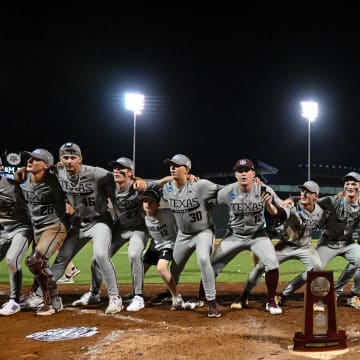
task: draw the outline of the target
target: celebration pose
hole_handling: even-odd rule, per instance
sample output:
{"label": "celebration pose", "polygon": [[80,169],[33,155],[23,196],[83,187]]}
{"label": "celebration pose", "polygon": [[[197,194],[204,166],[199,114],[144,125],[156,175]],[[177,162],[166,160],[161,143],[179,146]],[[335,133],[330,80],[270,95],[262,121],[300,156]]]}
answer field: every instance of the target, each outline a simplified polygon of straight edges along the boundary
{"label": "celebration pose", "polygon": [[[5,258],[8,268],[10,287],[10,296],[9,301],[2,305],[0,311],[0,315],[5,316],[13,315],[20,311],[20,301],[22,278],[22,273],[21,262],[32,240],[32,231],[26,205],[20,188],[19,183],[4,176],[0,175],[0,261]],[[2,172],[2,165],[0,165],[0,169]]]}
{"label": "celebration pose", "polygon": [[335,287],[336,296],[339,297],[342,293],[344,287],[354,274],[356,272],[355,284],[352,290],[354,295],[349,300],[349,304],[356,308],[360,308],[358,297],[360,294],[359,278],[360,272],[360,245],[354,241],[352,236],[354,231],[358,228],[360,221],[360,205],[359,190],[360,174],[354,172],[350,172],[344,176],[344,191],[336,195],[325,197],[318,200],[318,204],[324,209],[326,216],[326,220],[323,232],[318,242],[317,250],[324,268],[335,256],[341,256],[349,261],[349,265],[341,275]]}
{"label": "celebration pose", "polygon": [[[322,269],[321,261],[317,252],[312,244],[312,233],[324,220],[324,212],[316,202],[320,191],[318,184],[310,180],[299,186],[301,190],[299,200],[294,204],[292,200],[285,200],[281,206],[286,211],[286,220],[284,224],[284,232],[280,240],[275,247],[276,256],[280,264],[286,261],[293,259],[301,261],[307,269],[288,283],[281,292],[280,296],[276,299],[278,304],[284,305],[287,297],[301,287],[306,281],[308,271],[318,271]],[[263,263],[259,263],[250,274],[242,295],[231,307],[239,310],[247,303],[249,293],[253,289],[260,279],[265,267]]]}
{"label": "celebration pose", "polygon": [[[144,270],[142,254],[148,239],[148,235],[145,224],[143,211],[138,197],[145,186],[153,186],[152,182],[147,183],[141,179],[133,179],[133,163],[129,158],[121,157],[115,161],[111,161],[109,164],[113,169],[114,194],[113,207],[115,218],[115,223],[112,230],[112,240],[109,253],[112,258],[125,243],[129,242],[128,252],[128,256],[131,266],[131,270],[133,286],[133,292],[126,296],[126,300],[131,302],[126,309],[128,311],[139,311],[145,307],[143,296]],[[88,299],[93,299],[99,296],[99,292],[102,280],[102,276],[95,258],[92,263],[92,275],[90,291],[83,295],[80,299],[73,302],[73,306],[88,305]]]}
{"label": "celebration pose", "polygon": [[55,175],[49,171],[54,164],[53,157],[51,153],[44,149],[37,149],[32,152],[26,152],[24,153],[28,158],[26,170],[27,174],[27,178],[20,186],[29,211],[34,233],[35,248],[33,253],[26,258],[26,264],[35,277],[37,283],[34,287],[32,293],[24,301],[24,305],[32,300],[37,286],[41,287],[43,298],[43,305],[37,309],[37,315],[44,316],[55,314],[63,309],[61,298],[58,295],[56,280],[49,268],[49,259],[62,245],[67,235],[67,230],[64,223],[65,219],[65,195]]}
{"label": "celebration pose", "polygon": [[[176,284],[178,283],[180,275],[187,261],[195,250],[204,285],[205,298],[208,303],[208,317],[217,318],[221,316],[220,310],[216,300],[216,293],[214,272],[211,265],[210,257],[214,247],[215,237],[214,224],[209,209],[211,200],[214,200],[221,186],[204,179],[193,182],[188,181],[188,175],[191,168],[191,162],[189,158],[182,154],[178,154],[169,159],[164,160],[165,164],[169,166],[171,175],[174,178],[163,186],[163,197],[167,202],[175,217],[178,229],[178,232],[173,252],[173,260],[171,270]],[[192,308],[203,305],[203,303],[197,300],[188,304]]]}
{"label": "celebration pose", "polygon": [[[113,314],[122,311],[122,300],[119,294],[114,266],[109,255],[109,250],[111,243],[111,226],[113,221],[107,206],[108,199],[114,201],[115,186],[112,174],[104,169],[82,164],[82,154],[79,146],[71,142],[67,142],[60,147],[59,154],[61,165],[58,170],[57,174],[61,187],[67,195],[67,199],[74,210],[71,229],[67,238],[60,250],[51,269],[56,281],[63,275],[68,264],[79,251],[92,239],[94,256],[98,264],[108,292],[109,301],[105,314]],[[99,294],[87,293],[87,303],[99,303],[101,298]]]}
{"label": "celebration pose", "polygon": [[169,264],[172,260],[172,255],[177,233],[176,221],[171,210],[167,208],[159,208],[161,196],[160,191],[155,188],[146,190],[139,198],[142,202],[145,213],[145,223],[151,237],[151,243],[148,249],[144,255],[144,263],[157,266],[157,271],[164,281],[172,296],[172,303],[171,310],[178,309],[183,309],[184,303],[180,294],[178,294],[176,284],[168,268]]}
{"label": "celebration pose", "polygon": [[[238,254],[244,250],[251,250],[260,260],[264,264],[265,276],[265,283],[267,288],[268,294],[265,307],[271,314],[281,314],[282,310],[275,302],[275,295],[279,277],[279,273],[278,269],[279,265],[272,242],[264,230],[265,222],[265,217],[264,213],[266,208],[270,215],[275,215],[280,216],[281,211],[280,207],[281,200],[269,186],[261,186],[261,184],[254,182],[255,174],[254,166],[251,160],[247,159],[240,159],[235,164],[233,168],[237,182],[228,185],[219,191],[217,198],[218,204],[229,207],[229,217],[228,230],[227,234],[216,249],[211,259],[211,263],[213,267],[216,277],[226,265]],[[232,308],[240,308],[244,305],[241,298],[233,303]]]}

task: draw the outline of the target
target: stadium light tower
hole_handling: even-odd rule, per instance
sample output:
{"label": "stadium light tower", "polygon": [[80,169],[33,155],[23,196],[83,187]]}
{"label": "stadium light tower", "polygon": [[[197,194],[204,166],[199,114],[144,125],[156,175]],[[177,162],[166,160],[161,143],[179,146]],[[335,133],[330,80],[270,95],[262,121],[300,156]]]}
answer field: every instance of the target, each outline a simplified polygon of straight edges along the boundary
{"label": "stadium light tower", "polygon": [[304,101],[306,102],[301,102],[302,112],[302,116],[307,119],[308,119],[308,180],[310,180],[311,174],[310,170],[311,160],[311,153],[310,148],[311,150],[310,143],[310,122],[315,121],[318,115],[318,103],[310,101]]}
{"label": "stadium light tower", "polygon": [[133,159],[132,157],[134,167],[133,171],[134,177],[135,175],[135,167],[136,145],[136,116],[141,114],[143,109],[144,109],[144,96],[143,94],[135,93],[126,93],[125,96],[125,106],[127,110],[131,110],[133,113],[133,120],[134,124],[133,135]]}

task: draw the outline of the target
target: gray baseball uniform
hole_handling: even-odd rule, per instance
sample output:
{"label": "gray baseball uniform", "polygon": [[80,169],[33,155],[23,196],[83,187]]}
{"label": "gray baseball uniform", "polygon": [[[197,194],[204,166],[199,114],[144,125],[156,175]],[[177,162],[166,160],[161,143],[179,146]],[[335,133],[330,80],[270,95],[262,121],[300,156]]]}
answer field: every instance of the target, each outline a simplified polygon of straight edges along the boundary
{"label": "gray baseball uniform", "polygon": [[[261,185],[254,183],[250,191],[247,193],[241,192],[238,182],[235,182],[226,186],[219,192],[217,200],[219,205],[226,205],[229,209],[228,233],[221,242],[215,251],[212,257],[212,263],[216,277],[220,273],[223,268],[240,252],[244,250],[250,250],[263,262],[266,271],[277,269],[279,265],[276,257],[274,248],[271,241],[267,235],[265,229],[265,217],[264,213],[265,209],[265,205],[260,199]],[[265,190],[272,195],[274,203],[279,206],[281,201],[272,189],[268,185]]]}
{"label": "gray baseball uniform", "polygon": [[163,186],[163,197],[167,202],[175,217],[177,225],[179,230],[177,236],[173,252],[173,260],[171,269],[175,282],[178,283],[180,275],[188,259],[195,250],[199,267],[201,272],[206,299],[209,301],[216,299],[216,294],[214,272],[211,265],[210,256],[213,250],[215,238],[214,229],[214,224],[209,209],[209,201],[216,198],[217,193],[222,186],[213,183],[207,180],[202,179],[193,183],[187,182],[182,188],[177,188],[174,181],[169,182]]}
{"label": "gray baseball uniform", "polygon": [[[31,179],[31,174],[27,174],[27,179],[22,183],[20,185],[30,216],[34,231],[35,241],[35,245],[38,246],[38,241],[45,229],[54,224],[59,224],[64,222],[65,214],[65,195],[55,175],[47,172],[43,182],[39,183],[33,183]],[[45,257],[50,258],[54,253],[61,246],[62,242],[59,244],[57,239],[54,237],[47,242],[40,251]],[[64,232],[65,229],[63,224],[61,232]]]}
{"label": "gray baseball uniform", "polygon": [[33,286],[33,291],[40,285],[43,296],[45,306],[38,311],[47,311],[47,305],[51,305],[60,312],[62,308],[61,301],[58,297],[58,291],[55,279],[49,267],[48,260],[62,245],[67,235],[67,231],[63,222],[65,217],[65,196],[55,175],[46,171],[42,182],[33,182],[33,175],[29,172],[25,181],[20,185],[31,219],[34,231],[35,248],[31,255],[26,258],[26,264],[36,280]]}
{"label": "gray baseball uniform", "polygon": [[99,265],[101,273],[104,279],[109,296],[119,296],[115,269],[109,255],[109,251],[112,236],[110,227],[112,222],[111,216],[108,212],[107,205],[107,199],[114,200],[115,186],[112,173],[104,169],[87,165],[81,165],[81,169],[80,174],[76,174],[69,176],[64,168],[60,168],[58,172],[58,178],[61,186],[67,196],[68,201],[72,205],[78,224],[71,229],[51,269],[54,275],[55,280],[58,280],[63,274],[68,264],[71,260],[89,240],[93,240],[93,247],[94,257]]}
{"label": "gray baseball uniform", "polygon": [[[341,256],[348,260],[351,266],[339,279],[335,287],[336,294],[338,297],[341,293],[345,284],[349,281],[356,270],[360,268],[360,245],[354,242],[352,235],[355,230],[359,225],[360,221],[360,201],[359,197],[355,203],[349,203],[344,199],[338,195],[325,197],[318,200],[319,205],[323,208],[326,214],[327,218],[323,232],[318,242],[317,250],[324,268],[335,256]],[[360,294],[360,289],[357,290]]]}
{"label": "gray baseball uniform", "polygon": [[[217,200],[219,205],[226,205],[229,209],[228,233],[227,234],[216,249],[211,260],[215,275],[216,277],[226,265],[239,253],[244,250],[251,250],[263,263],[266,271],[265,280],[267,291],[267,295],[266,310],[277,315],[283,311],[274,302],[279,275],[278,269],[279,265],[272,242],[265,231],[266,222],[265,217],[266,204],[261,198],[262,186],[254,182],[247,192],[241,190],[239,181],[228,185],[219,192]],[[281,201],[275,193],[269,186],[265,186],[264,192],[271,196],[271,200],[275,205],[279,206]],[[237,162],[241,165],[247,162],[249,163],[246,169],[250,168],[247,172],[251,169],[252,164],[250,160],[244,159]],[[248,296],[244,292],[242,297]]]}
{"label": "gray baseball uniform", "polygon": [[145,216],[145,222],[151,238],[150,244],[146,252],[143,257],[145,263],[157,266],[160,259],[164,259],[168,261],[172,261],[172,255],[177,233],[177,227],[175,218],[172,212],[169,208],[159,208],[156,212],[155,216]]}
{"label": "gray baseball uniform", "polygon": [[351,292],[359,297],[360,297],[360,269],[356,267],[357,266],[351,263],[348,263],[347,265],[340,275],[336,283],[335,289],[337,297],[341,295],[346,284],[348,284],[354,276],[354,281],[351,290]]}
{"label": "gray baseball uniform", "polygon": [[175,244],[175,240],[177,235],[177,230],[176,221],[174,216],[171,210],[167,208],[159,208],[156,213],[156,217],[145,216],[145,223],[150,235],[152,239],[151,245],[151,249],[152,249],[158,252],[164,249],[173,249]]}
{"label": "gray baseball uniform", "polygon": [[[138,199],[139,193],[133,189],[134,181],[132,180],[127,189],[120,189],[117,185],[115,189],[115,197],[113,204],[116,221],[113,227],[112,234],[112,241],[109,252],[111,257],[129,240],[128,256],[131,266],[132,279],[134,288],[134,295],[142,295],[143,291],[144,275],[142,254],[146,244],[148,237],[144,220],[141,204]],[[91,292],[96,293],[99,291],[102,279],[101,275],[97,269],[97,264],[93,260],[92,270]],[[147,186],[151,186],[150,182]]]}
{"label": "gray baseball uniform", "polygon": [[[275,247],[276,256],[279,262],[282,263],[288,260],[295,259],[300,261],[305,265],[306,270],[297,276],[285,286],[281,293],[282,297],[286,297],[301,287],[306,282],[307,276],[307,271],[318,270],[322,269],[320,258],[317,252],[312,245],[312,233],[324,219],[324,212],[320,206],[315,203],[314,209],[310,212],[303,208],[301,204],[297,203],[295,207],[287,206],[282,208],[286,211],[287,219],[284,224],[284,233],[280,242]],[[262,263],[258,263],[250,274],[244,289],[250,292],[256,285],[261,278],[262,274],[266,268]]]}
{"label": "gray baseball uniform", "polygon": [[6,177],[0,175],[0,223],[1,227],[0,234],[0,262],[6,255],[6,260],[9,274],[10,290],[10,299],[14,299],[18,304],[20,299],[22,275],[21,262],[22,258],[24,257],[32,239],[32,230],[30,224],[30,219],[28,215],[26,205],[18,183]]}

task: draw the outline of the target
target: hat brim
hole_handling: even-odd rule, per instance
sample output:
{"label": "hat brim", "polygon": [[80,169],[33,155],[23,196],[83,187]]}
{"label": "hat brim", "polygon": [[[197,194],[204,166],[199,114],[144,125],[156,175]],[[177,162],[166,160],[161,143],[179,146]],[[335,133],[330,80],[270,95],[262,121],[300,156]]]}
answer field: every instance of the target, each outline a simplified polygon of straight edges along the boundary
{"label": "hat brim", "polygon": [[343,176],[343,181],[345,182],[349,180],[352,180],[358,182],[360,181],[360,179],[356,179],[355,177],[351,176],[345,176],[344,178]]}
{"label": "hat brim", "polygon": [[311,193],[318,194],[318,193],[316,190],[315,192],[303,185],[299,185],[298,187],[302,190],[304,189]]}
{"label": "hat brim", "polygon": [[251,170],[255,170],[254,169],[253,167],[246,166],[246,165],[244,166],[237,166],[233,168],[234,171],[238,171],[240,169],[247,169],[247,171]]}
{"label": "hat brim", "polygon": [[111,168],[120,167],[126,169],[132,170],[131,168],[127,167],[120,163],[116,161],[111,161],[110,163],[109,161],[109,165]]}
{"label": "hat brim", "polygon": [[136,198],[141,201],[146,199],[150,199],[153,200],[158,203],[160,202],[160,199],[156,198],[152,196],[145,196],[141,195]]}
{"label": "hat brim", "polygon": [[174,161],[170,159],[165,159],[164,162],[164,164],[170,166],[174,164],[178,166],[183,166],[188,167],[187,165],[181,164]]}
{"label": "hat brim", "polygon": [[32,153],[28,151],[23,151],[23,155],[26,157],[32,157]]}
{"label": "hat brim", "polygon": [[41,160],[45,162],[45,161],[31,152],[27,151],[24,151],[23,154],[26,158],[33,158],[39,160]]}

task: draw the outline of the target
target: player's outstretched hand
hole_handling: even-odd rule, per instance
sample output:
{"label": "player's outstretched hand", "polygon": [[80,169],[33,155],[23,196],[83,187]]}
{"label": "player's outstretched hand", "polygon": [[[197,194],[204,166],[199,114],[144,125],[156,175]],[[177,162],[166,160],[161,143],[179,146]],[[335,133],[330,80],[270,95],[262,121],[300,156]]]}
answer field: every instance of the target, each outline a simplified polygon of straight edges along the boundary
{"label": "player's outstretched hand", "polygon": [[141,191],[142,191],[146,190],[147,186],[147,184],[145,180],[141,178],[137,177],[135,177],[133,186],[134,190]]}
{"label": "player's outstretched hand", "polygon": [[293,199],[289,198],[284,200],[283,200],[280,205],[280,206],[285,207],[294,207],[295,205]]}
{"label": "player's outstretched hand", "polygon": [[189,174],[188,176],[188,180],[190,183],[191,184],[195,183],[195,182],[199,181],[200,178],[199,177],[192,174]]}

